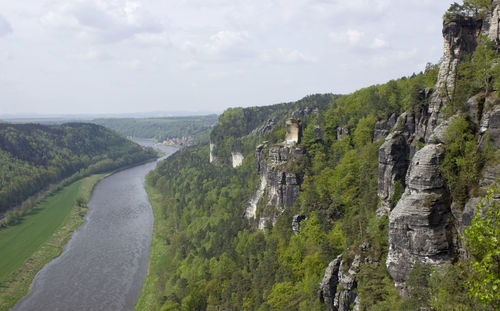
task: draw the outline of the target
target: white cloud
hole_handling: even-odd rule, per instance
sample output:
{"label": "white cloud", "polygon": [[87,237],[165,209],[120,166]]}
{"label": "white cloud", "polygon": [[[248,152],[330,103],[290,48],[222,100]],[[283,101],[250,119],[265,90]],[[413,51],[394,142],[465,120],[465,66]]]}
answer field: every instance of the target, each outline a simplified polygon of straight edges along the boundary
{"label": "white cloud", "polygon": [[77,53],[74,57],[75,59],[83,61],[108,61],[113,59],[113,57],[109,54],[105,52],[94,50],[90,50],[84,53]]}
{"label": "white cloud", "polygon": [[287,63],[291,64],[302,63],[312,63],[317,62],[317,59],[314,57],[306,55],[302,52],[298,50],[294,49],[291,50],[282,48],[278,48],[278,49],[270,51],[264,52],[260,57],[262,61],[266,62],[279,63]]}
{"label": "white cloud", "polygon": [[5,36],[13,32],[12,26],[10,24],[1,14],[0,17],[0,37]]}
{"label": "white cloud", "polygon": [[[438,61],[442,53],[442,14],[454,0],[190,0],[171,1],[150,0],[45,0],[41,1],[0,1],[0,11],[8,20],[0,16],[0,37],[14,31],[14,35],[0,38],[0,68],[5,76],[19,82],[19,92],[3,93],[3,101],[17,102],[23,111],[59,111],[75,109],[67,106],[67,99],[77,97],[82,109],[90,111],[107,111],[168,110],[170,105],[182,105],[193,109],[203,105],[220,111],[229,105],[257,105],[297,99],[306,94],[322,92],[348,93],[360,87],[410,74],[422,63]],[[101,88],[111,80],[114,88]],[[8,59],[1,51],[12,53]]]}
{"label": "white cloud", "polygon": [[371,48],[376,49],[384,47],[387,45],[387,42],[384,40],[380,38],[374,38],[370,46]]}
{"label": "white cloud", "polygon": [[205,53],[214,55],[226,52],[232,50],[236,48],[243,48],[248,39],[248,35],[246,33],[230,31],[224,30],[226,31],[220,31],[210,37],[208,42],[204,46],[204,51]]}
{"label": "white cloud", "polygon": [[333,42],[343,44],[355,45],[359,44],[364,37],[365,33],[361,31],[354,29],[347,29],[347,30],[340,32],[331,32],[330,34],[330,38],[331,38]]}
{"label": "white cloud", "polygon": [[[230,61],[244,59],[255,55],[255,54],[250,47],[250,36],[245,32],[240,32],[228,30],[222,30],[210,35],[204,40],[187,40],[180,44],[179,47],[183,52],[187,53],[193,58],[200,60],[208,61],[212,60],[217,61]],[[192,58],[189,62],[194,61]]]}
{"label": "white cloud", "polygon": [[44,15],[41,19],[42,25],[58,30],[58,31],[72,35],[76,34],[78,38],[82,38],[100,43],[112,43],[132,38],[139,35],[150,34],[157,34],[163,32],[164,28],[160,23],[156,22],[144,8],[137,2],[123,0],[111,1],[94,0],[90,1],[77,0],[63,3]]}

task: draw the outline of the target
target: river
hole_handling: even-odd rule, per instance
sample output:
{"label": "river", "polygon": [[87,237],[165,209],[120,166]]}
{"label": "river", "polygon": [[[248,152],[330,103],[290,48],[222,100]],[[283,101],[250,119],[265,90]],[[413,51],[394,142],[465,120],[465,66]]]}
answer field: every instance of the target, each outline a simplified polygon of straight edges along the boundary
{"label": "river", "polygon": [[[153,227],[153,213],[144,186],[144,176],[155,167],[157,162],[151,162],[118,172],[101,180],[95,187],[89,205],[89,210],[84,223],[73,235],[60,256],[49,263],[37,274],[28,295],[18,302],[11,310],[15,311],[36,310],[132,310],[140,293],[146,271]],[[160,145],[156,147],[165,152],[168,157],[178,149]],[[137,141],[143,145],[152,146],[151,141]]]}

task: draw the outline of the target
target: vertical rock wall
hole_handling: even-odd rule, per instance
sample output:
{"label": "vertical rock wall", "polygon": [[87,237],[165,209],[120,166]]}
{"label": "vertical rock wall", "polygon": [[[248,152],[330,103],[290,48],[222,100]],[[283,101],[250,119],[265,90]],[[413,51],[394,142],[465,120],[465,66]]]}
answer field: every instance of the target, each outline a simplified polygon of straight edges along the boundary
{"label": "vertical rock wall", "polygon": [[[463,216],[454,208],[446,186],[440,172],[440,165],[444,155],[443,137],[449,123],[441,112],[449,100],[453,97],[458,66],[464,54],[474,52],[480,32],[498,40],[498,17],[499,1],[495,0],[495,7],[483,22],[478,19],[460,16],[445,20],[443,24],[444,53],[436,84],[428,107],[421,115],[419,119],[409,120],[408,115],[400,117],[397,126],[402,131],[389,135],[380,149],[379,160],[379,183],[378,194],[382,203],[378,214],[382,215],[393,207],[389,203],[396,181],[401,181],[404,172],[404,192],[389,216],[389,250],[386,264],[389,272],[400,294],[406,295],[406,280],[415,262],[434,265],[441,265],[450,261],[457,257],[460,250],[457,240],[457,223],[466,222],[458,219],[470,217],[470,211]],[[482,109],[476,108],[477,115],[473,118],[481,119]],[[405,157],[408,153],[410,157],[409,166]],[[416,142],[426,145],[421,149]]]}

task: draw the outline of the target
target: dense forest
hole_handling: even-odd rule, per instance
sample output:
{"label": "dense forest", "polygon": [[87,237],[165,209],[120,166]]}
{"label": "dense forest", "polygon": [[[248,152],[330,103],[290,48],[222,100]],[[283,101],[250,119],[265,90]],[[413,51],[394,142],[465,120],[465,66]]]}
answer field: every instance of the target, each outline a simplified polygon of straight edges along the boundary
{"label": "dense forest", "polygon": [[[80,123],[69,123],[61,125],[48,126],[36,124],[14,124],[0,123],[0,212],[4,212],[8,209],[19,204],[38,192],[46,188],[51,184],[57,183],[68,177],[79,178],[95,173],[100,173],[147,160],[156,157],[156,153],[151,149],[144,149],[135,143],[120,136],[114,132],[99,125]],[[23,208],[31,208],[30,200],[23,203]]]}
{"label": "dense forest", "polygon": [[193,143],[208,142],[208,130],[217,123],[217,115],[208,115],[206,116],[169,117],[159,118],[124,118],[102,119],[96,119],[91,122],[104,126],[113,130],[124,136],[143,138],[151,138],[161,142],[167,139],[187,137],[193,136]]}
{"label": "dense forest", "polygon": [[[494,184],[487,193],[482,184],[481,171],[498,163],[498,148],[488,130],[481,131],[476,119],[495,110],[499,106],[500,73],[498,43],[481,36],[470,50],[465,50],[456,61],[461,64],[454,69],[447,63],[427,66],[425,72],[365,88],[348,95],[313,95],[295,103],[274,106],[230,109],[220,116],[218,125],[211,131],[211,143],[181,150],[163,162],[147,176],[147,183],[161,193],[162,212],[154,216],[164,218],[167,225],[157,229],[156,234],[165,240],[167,250],[157,273],[155,307],[162,310],[346,310],[355,307],[362,310],[497,310],[500,302],[500,209],[495,200],[500,194]],[[445,197],[447,209],[463,211],[471,197],[485,197],[477,207],[486,217],[477,212],[469,227],[460,234],[447,225],[447,230],[461,235],[448,243],[464,245],[440,256],[453,258],[440,265],[425,260],[414,262],[403,287],[397,287],[386,264],[390,247],[389,230],[395,218],[390,212],[402,207],[401,200],[413,194],[404,176],[393,179],[391,194],[387,199],[389,213],[380,213],[380,154],[383,144],[398,139],[405,140],[403,162],[413,170],[430,150],[445,150],[443,156],[432,158],[439,178],[446,182],[438,194],[426,191],[427,197],[415,209],[426,210]],[[262,178],[262,163],[275,161],[272,147],[284,151],[288,160],[271,168],[280,172],[278,186],[284,188],[291,173],[300,177],[300,195],[292,206],[280,208],[261,198],[257,205],[256,218],[270,208],[276,208],[275,217],[261,226],[246,215],[246,209]],[[466,1],[463,5],[454,4],[445,17],[445,22],[477,27],[492,8],[492,1]],[[302,137],[296,146],[290,147],[285,143],[285,118],[300,119]],[[447,125],[436,137],[425,133],[419,136],[419,129],[436,115],[432,108],[440,99],[439,121]],[[245,158],[236,169],[228,165],[233,151],[239,151]],[[321,288],[328,274],[339,277],[330,290]],[[452,72],[457,88],[442,83],[444,73]],[[454,36],[463,36],[465,31],[444,37],[456,43]],[[436,214],[428,217],[436,223],[445,218]],[[292,158],[289,154],[299,149],[303,157]],[[336,257],[343,261],[335,271]],[[420,183],[427,176],[416,176]]]}
{"label": "dense forest", "polygon": [[[377,156],[381,141],[372,141],[373,128],[377,119],[425,104],[420,95],[422,90],[435,82],[437,70],[431,65],[426,73],[363,89],[352,94],[336,98],[330,95],[309,97],[296,103],[322,107],[321,113],[303,118],[304,136],[301,144],[307,149],[306,157],[293,169],[307,172],[300,199],[294,207],[287,209],[274,225],[263,231],[255,230],[243,216],[244,207],[257,185],[254,156],[247,157],[242,165],[235,170],[226,165],[216,166],[207,162],[208,146],[202,146],[181,150],[162,163],[146,180],[163,193],[164,214],[170,226],[163,231],[169,250],[165,257],[161,286],[166,310],[181,308],[191,310],[215,309],[218,305],[233,309],[284,309],[322,309],[317,293],[324,270],[331,259],[345,250],[347,245],[360,244],[366,235],[377,244],[377,256],[382,256],[387,245],[383,231],[387,220],[376,219],[374,215],[377,203]],[[378,271],[382,287],[377,290],[397,301],[397,295],[384,269]],[[263,136],[254,136],[259,141],[276,141],[284,139],[284,117],[272,131]],[[300,234],[294,235],[291,228],[292,216],[300,212],[309,215]],[[214,131],[237,126],[233,119],[234,109],[222,114]],[[337,140],[336,129],[339,124],[351,124],[352,134]],[[259,115],[261,109],[269,114],[270,107],[241,109],[250,116]],[[325,129],[324,138],[317,140],[313,131],[315,124]],[[227,136],[245,136],[250,131],[244,130]],[[262,120],[247,119],[240,122],[259,124]],[[329,101],[328,107],[321,104],[326,97]]]}

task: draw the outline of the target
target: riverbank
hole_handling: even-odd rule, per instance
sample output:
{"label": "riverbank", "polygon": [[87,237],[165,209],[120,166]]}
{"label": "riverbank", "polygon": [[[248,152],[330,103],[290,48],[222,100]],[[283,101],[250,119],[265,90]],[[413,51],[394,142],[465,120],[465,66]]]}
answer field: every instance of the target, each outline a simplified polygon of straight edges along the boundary
{"label": "riverbank", "polygon": [[25,216],[20,224],[6,228],[0,232],[0,248],[2,252],[2,258],[0,264],[0,311],[7,310],[28,293],[31,284],[37,273],[54,258],[60,255],[64,247],[71,237],[72,233],[83,224],[87,208],[76,206],[76,197],[82,197],[87,202],[89,201],[94,187],[96,183],[109,174],[96,174],[76,181],[50,196],[40,203]]}
{"label": "riverbank", "polygon": [[135,311],[159,310],[162,304],[161,298],[163,294],[156,285],[159,273],[157,273],[161,268],[167,248],[166,249],[165,241],[162,237],[161,228],[166,228],[166,219],[160,214],[162,213],[160,204],[161,194],[146,181],[145,186],[152,208],[154,217],[154,223],[153,232],[150,249],[148,265],[146,274],[139,298],[138,299],[134,308]]}

